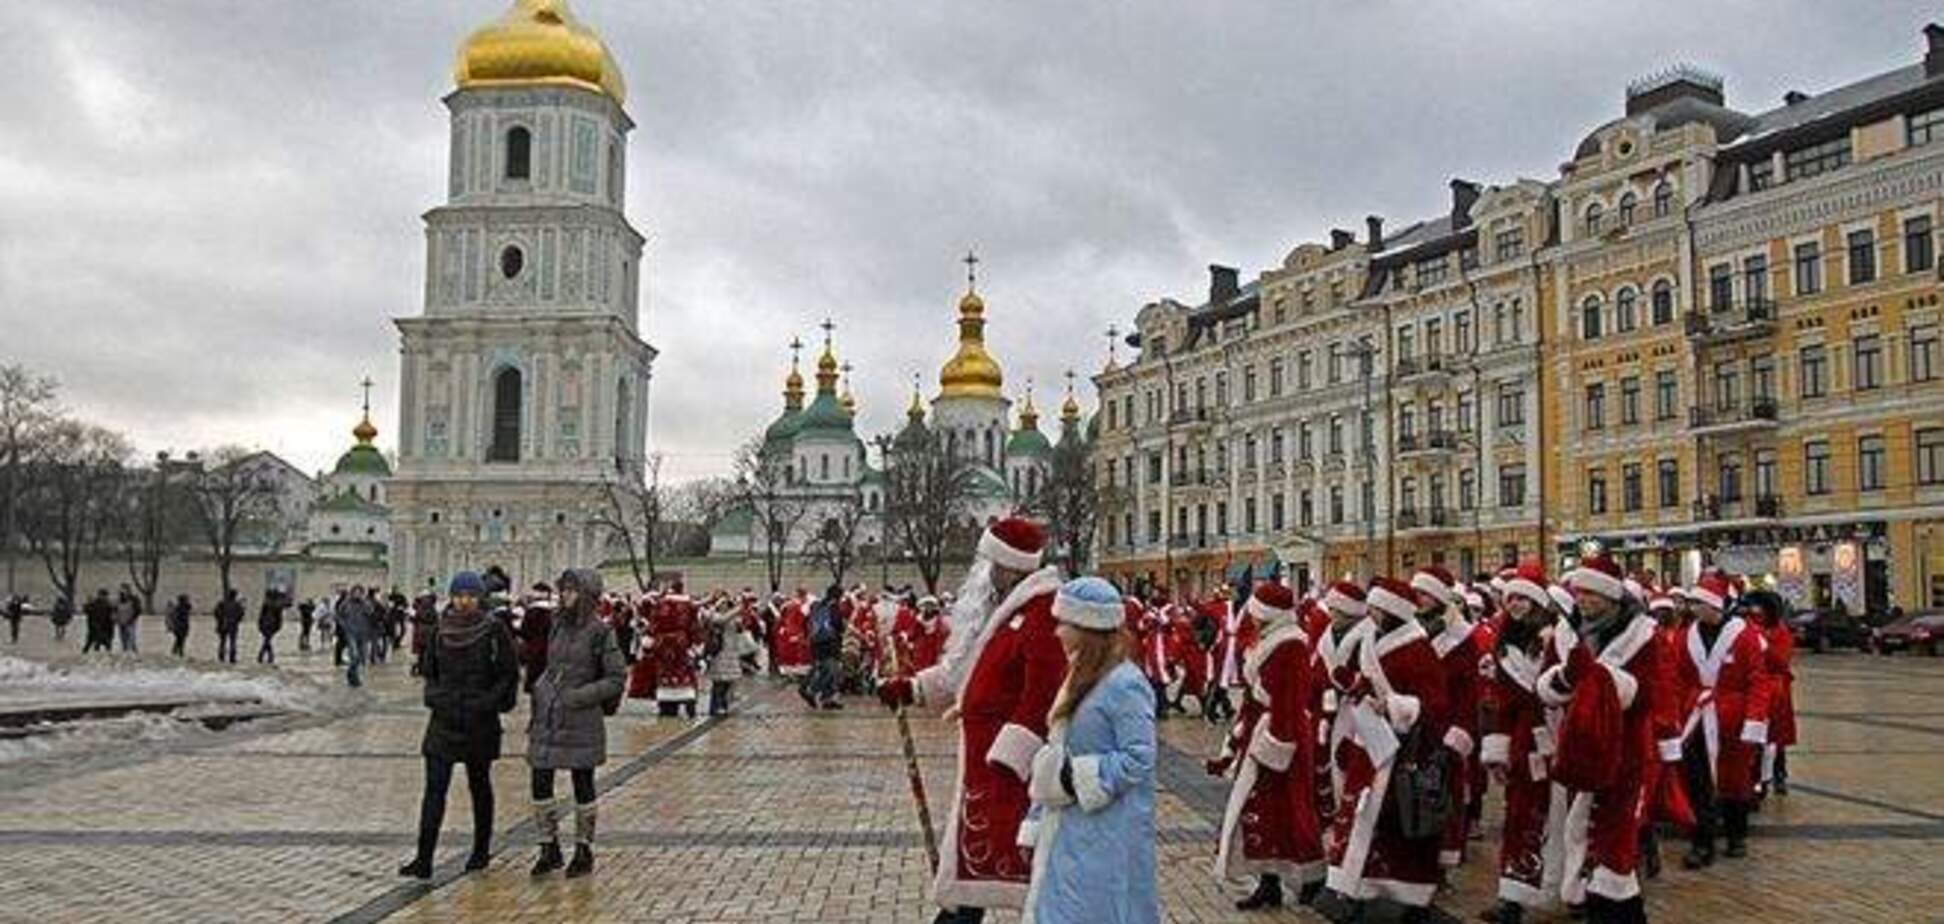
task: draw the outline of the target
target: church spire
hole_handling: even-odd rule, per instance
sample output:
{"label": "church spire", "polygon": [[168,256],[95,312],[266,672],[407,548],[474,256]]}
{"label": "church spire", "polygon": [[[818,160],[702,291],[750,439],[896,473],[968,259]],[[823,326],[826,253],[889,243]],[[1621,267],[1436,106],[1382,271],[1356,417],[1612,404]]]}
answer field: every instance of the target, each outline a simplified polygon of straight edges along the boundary
{"label": "church spire", "polygon": [[367,375],[360,384],[363,391],[362,414],[360,422],[354,426],[352,433],[359,446],[370,446],[378,433],[377,429],[370,419],[370,391],[374,383]]}
{"label": "church spire", "polygon": [[827,318],[820,326],[824,332],[824,349],[818,361],[817,381],[819,394],[835,394],[839,371],[839,365],[834,353],[833,339],[834,323]]}
{"label": "church spire", "polygon": [[800,352],[803,346],[800,339],[793,337],[790,346],[792,354],[790,371],[786,379],[784,394],[786,411],[792,412],[801,410],[803,405],[804,391],[804,381],[799,368]]}

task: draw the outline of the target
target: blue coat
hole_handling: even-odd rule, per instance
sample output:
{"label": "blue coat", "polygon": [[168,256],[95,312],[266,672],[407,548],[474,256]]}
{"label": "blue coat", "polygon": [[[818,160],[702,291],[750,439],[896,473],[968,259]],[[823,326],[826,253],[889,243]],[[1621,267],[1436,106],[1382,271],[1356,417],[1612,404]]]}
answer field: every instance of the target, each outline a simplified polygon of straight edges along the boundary
{"label": "blue coat", "polygon": [[[1035,803],[1027,825],[1034,843],[1033,873],[1026,911],[1026,924],[1157,924],[1160,920],[1156,865],[1155,757],[1156,753],[1155,702],[1150,684],[1132,662],[1122,662],[1100,680],[1065,723],[1055,727],[1034,766]],[[1065,796],[1058,779],[1061,762],[1068,762],[1076,801]]]}

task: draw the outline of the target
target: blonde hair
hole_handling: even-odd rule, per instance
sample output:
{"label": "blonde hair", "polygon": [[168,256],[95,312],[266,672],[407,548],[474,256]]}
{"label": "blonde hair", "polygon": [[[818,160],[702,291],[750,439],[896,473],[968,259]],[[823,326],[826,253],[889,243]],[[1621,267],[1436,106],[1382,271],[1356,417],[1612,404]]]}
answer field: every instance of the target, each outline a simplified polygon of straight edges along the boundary
{"label": "blonde hair", "polygon": [[1107,631],[1075,628],[1079,630],[1075,653],[1069,658],[1067,673],[1049,715],[1049,722],[1056,722],[1069,717],[1102,677],[1123,661],[1128,660],[1133,650],[1133,639],[1122,626]]}

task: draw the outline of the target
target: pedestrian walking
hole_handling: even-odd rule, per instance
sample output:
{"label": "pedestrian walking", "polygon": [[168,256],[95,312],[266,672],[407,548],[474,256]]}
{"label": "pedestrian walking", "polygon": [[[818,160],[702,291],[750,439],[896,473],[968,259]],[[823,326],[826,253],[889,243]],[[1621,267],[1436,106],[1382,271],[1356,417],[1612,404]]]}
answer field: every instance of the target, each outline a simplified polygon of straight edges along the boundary
{"label": "pedestrian walking", "polygon": [[71,598],[65,594],[57,594],[50,611],[50,621],[53,625],[54,639],[57,643],[65,640],[67,629],[74,616],[74,608]]}
{"label": "pedestrian walking", "polygon": [[1157,924],[1161,920],[1156,861],[1156,709],[1154,691],[1140,668],[1127,658],[1133,645],[1123,626],[1124,610],[1118,591],[1101,577],[1082,577],[1062,585],[1053,605],[1057,636],[1069,666],[1049,716],[1048,739],[1034,756],[1028,789],[1033,803],[1019,840],[1032,846],[1032,872],[1024,912],[1025,924]]}
{"label": "pedestrian walking", "polygon": [[217,604],[214,613],[218,638],[217,661],[233,664],[237,662],[238,637],[244,617],[244,607],[235,589],[226,589],[224,599]]}
{"label": "pedestrian walking", "polygon": [[353,585],[336,607],[337,631],[343,641],[348,685],[354,688],[362,686],[362,673],[374,628],[374,606],[361,585]]}
{"label": "pedestrian walking", "polygon": [[846,622],[841,613],[842,587],[832,583],[824,596],[811,606],[809,622],[809,641],[812,667],[799,690],[799,695],[815,709],[841,709],[842,705],[837,699],[837,690],[841,672],[841,659]]}
{"label": "pedestrian walking", "polygon": [[18,645],[20,625],[24,615],[25,603],[25,597],[17,595],[10,595],[5,606],[5,616],[9,629],[9,638],[10,644]]}
{"label": "pedestrian walking", "polygon": [[305,598],[298,606],[300,625],[299,643],[301,652],[308,652],[311,647],[311,639],[315,618],[315,602],[310,598]]}
{"label": "pedestrian walking", "polygon": [[86,635],[82,652],[86,654],[97,650],[106,651],[111,650],[115,607],[110,599],[106,588],[98,588],[96,595],[83,606]]}
{"label": "pedestrian walking", "polygon": [[281,629],[283,624],[283,612],[287,602],[281,591],[274,589],[267,589],[259,613],[258,626],[261,638],[261,645],[256,657],[257,663],[275,663],[274,639]]}
{"label": "pedestrian walking", "polygon": [[[450,583],[450,604],[434,628],[422,669],[424,705],[430,710],[421,748],[426,773],[420,812],[416,855],[397,870],[401,876],[429,879],[455,765],[464,765],[472,807],[473,842],[464,868],[469,872],[483,869],[489,864],[494,808],[491,763],[500,756],[502,732],[498,716],[514,708],[519,688],[515,643],[503,623],[489,617],[479,605],[485,588],[475,572],[459,572]],[[354,640],[353,669],[359,663]],[[362,599],[361,591],[354,589],[354,600]]]}
{"label": "pedestrian walking", "polygon": [[171,652],[173,656],[181,658],[186,656],[186,643],[190,628],[190,618],[192,611],[191,601],[187,594],[179,594],[176,600],[172,602],[165,616],[165,625],[173,639]]}
{"label": "pedestrian walking", "polygon": [[708,715],[715,716],[727,714],[732,706],[735,687],[745,669],[743,657],[757,650],[757,644],[750,636],[744,624],[743,616],[734,600],[725,598],[710,615],[704,650],[711,687]]}
{"label": "pedestrian walking", "polygon": [[542,843],[530,874],[540,876],[561,868],[560,824],[566,808],[555,796],[556,770],[568,770],[574,801],[574,855],[564,874],[570,879],[591,873],[597,813],[593,769],[605,762],[605,715],[617,710],[624,690],[626,665],[619,645],[607,624],[595,615],[595,604],[603,591],[600,575],[591,569],[570,569],[555,582],[561,599],[549,633],[546,667],[532,689],[527,758],[530,765],[534,814]]}
{"label": "pedestrian walking", "polygon": [[141,611],[141,600],[124,584],[120,588],[113,614],[114,630],[119,639],[120,651],[129,654],[138,654],[138,622]]}

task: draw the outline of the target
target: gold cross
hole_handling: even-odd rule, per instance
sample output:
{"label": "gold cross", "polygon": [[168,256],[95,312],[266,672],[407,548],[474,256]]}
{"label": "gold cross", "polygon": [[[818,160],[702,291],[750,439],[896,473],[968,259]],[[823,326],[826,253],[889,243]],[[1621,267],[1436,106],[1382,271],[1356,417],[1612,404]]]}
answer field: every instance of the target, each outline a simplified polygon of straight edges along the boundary
{"label": "gold cross", "polygon": [[980,261],[975,251],[968,249],[968,254],[960,261],[967,265],[968,291],[975,289],[976,283],[976,266]]}

